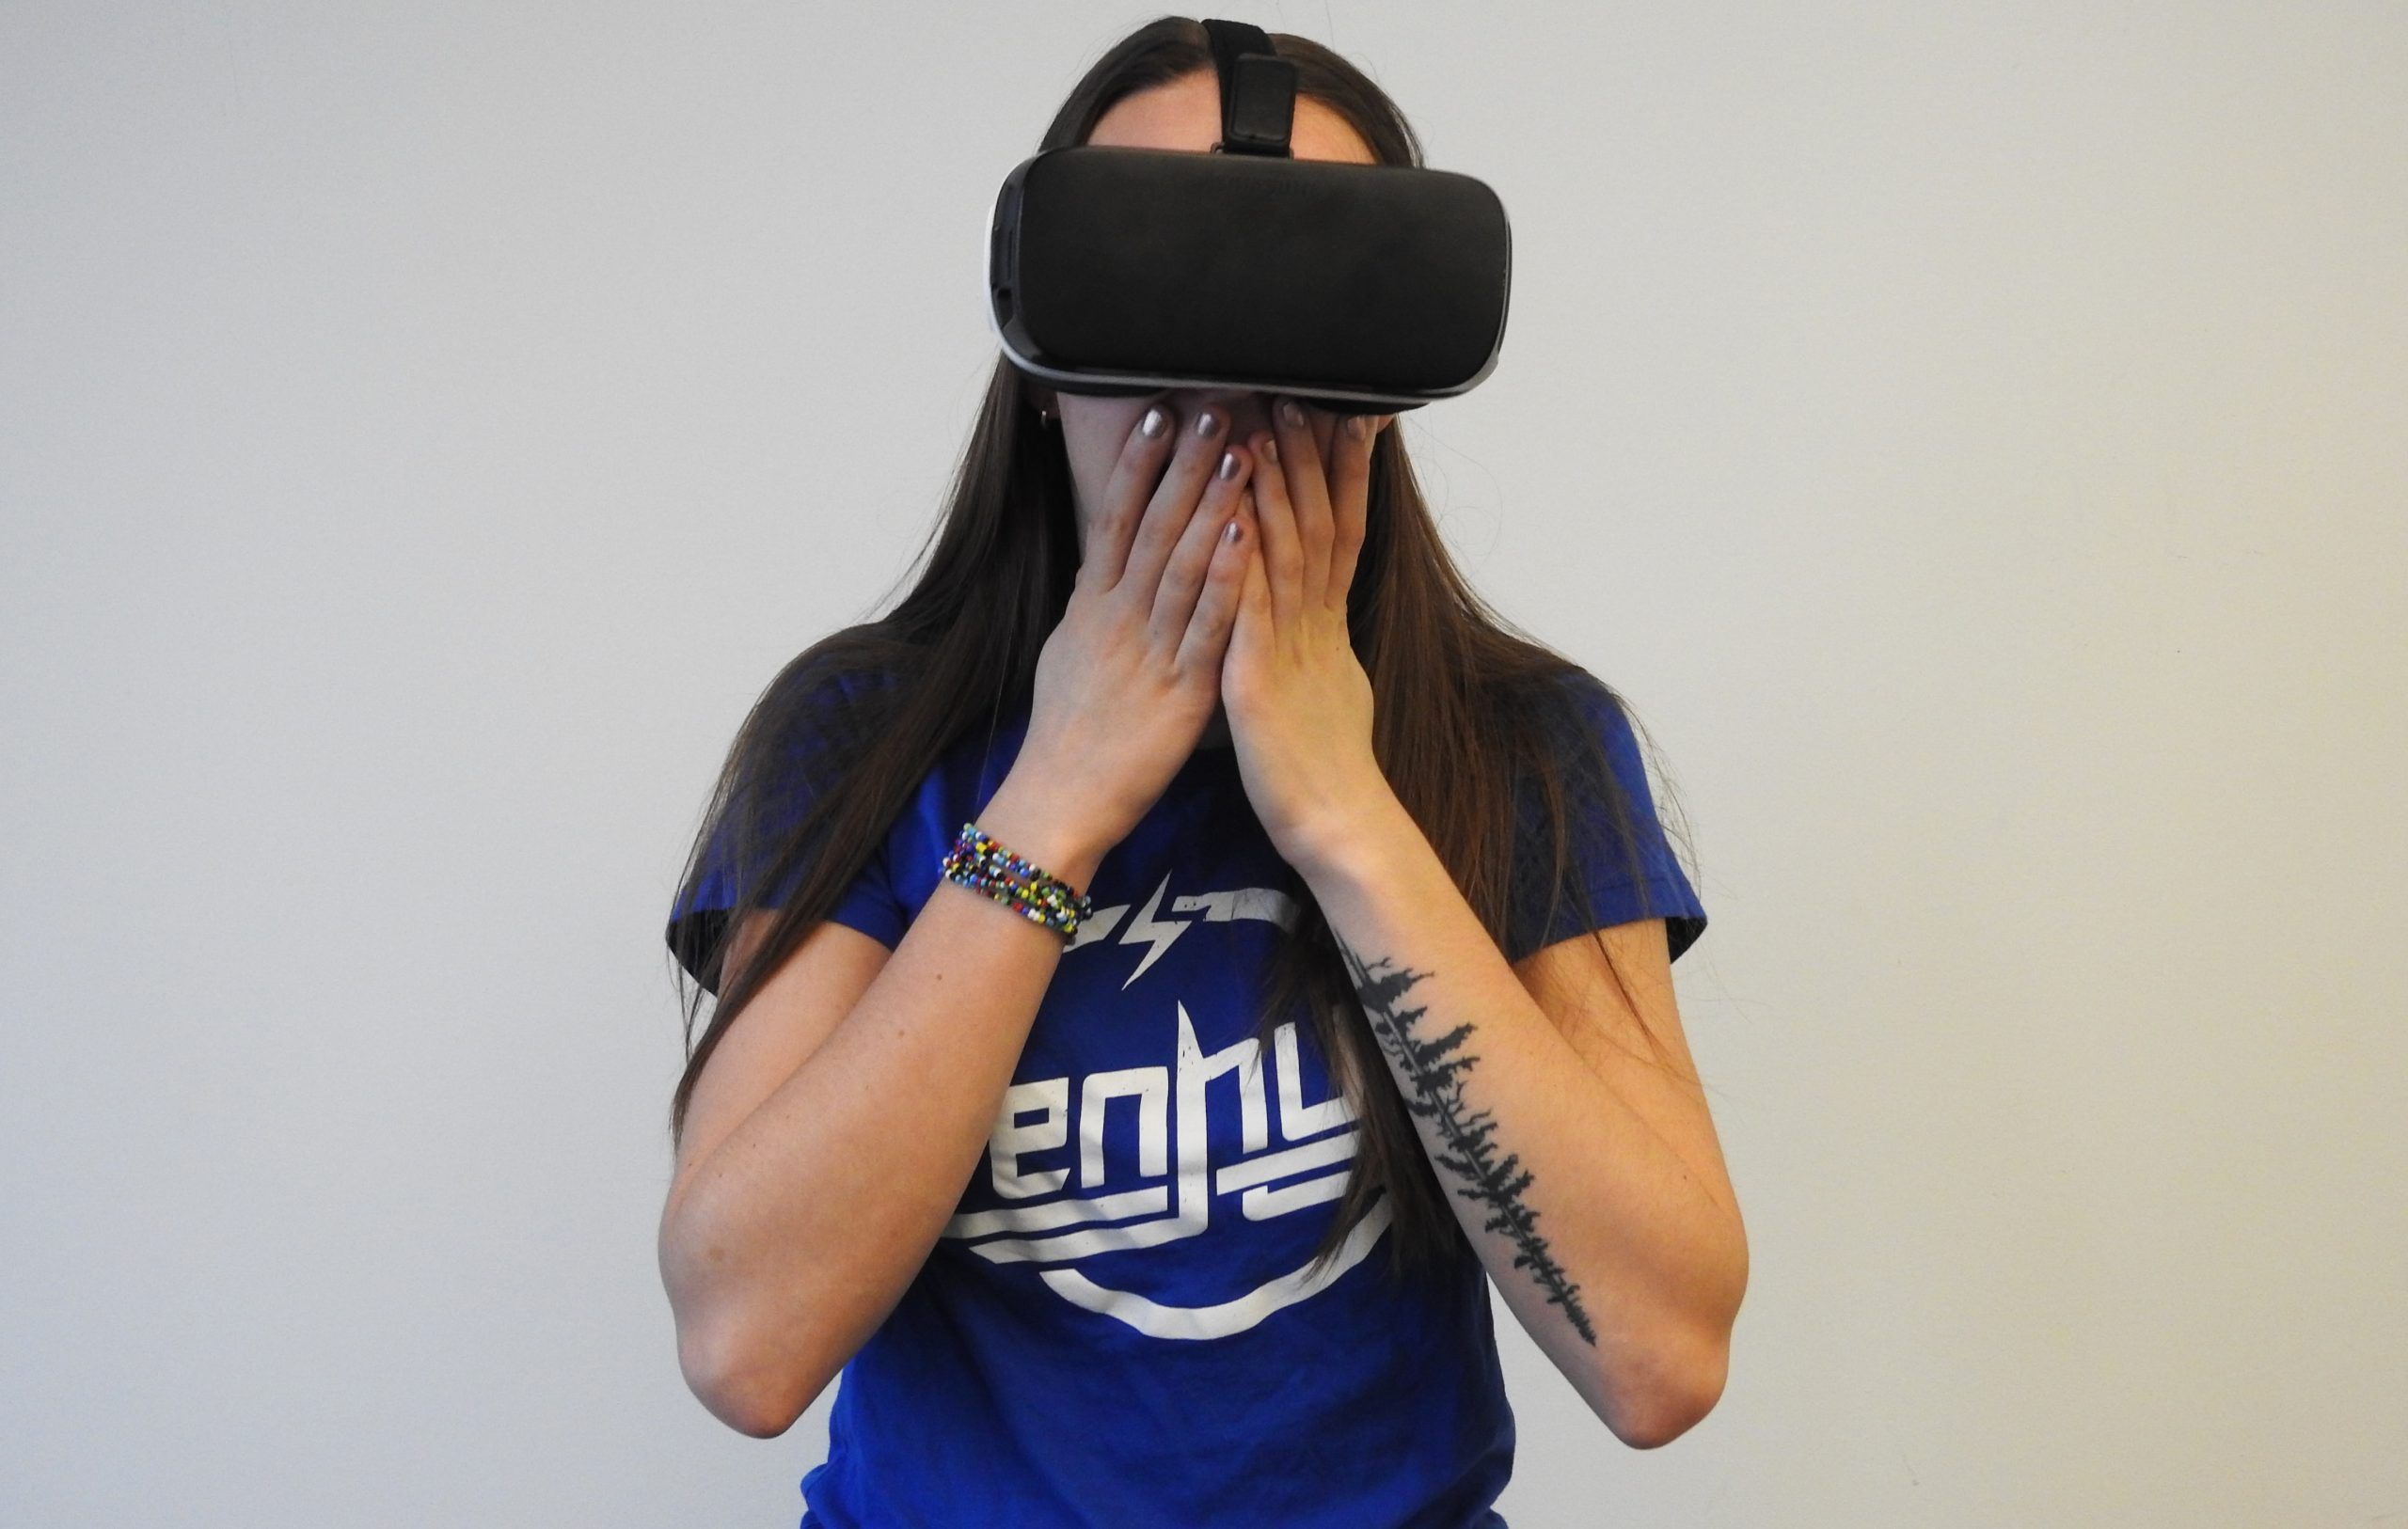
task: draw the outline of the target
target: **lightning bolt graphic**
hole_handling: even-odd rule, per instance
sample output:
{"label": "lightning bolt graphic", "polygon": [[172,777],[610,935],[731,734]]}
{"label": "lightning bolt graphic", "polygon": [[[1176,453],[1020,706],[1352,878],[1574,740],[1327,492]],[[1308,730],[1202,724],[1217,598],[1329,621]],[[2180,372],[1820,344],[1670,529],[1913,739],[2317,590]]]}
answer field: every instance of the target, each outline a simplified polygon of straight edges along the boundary
{"label": "lightning bolt graphic", "polygon": [[1169,878],[1166,875],[1143,907],[1130,918],[1120,937],[1120,943],[1149,943],[1152,946],[1124,984],[1124,989],[1131,985],[1164,954],[1189,925],[1181,921],[1155,921],[1154,916],[1167,888]]}

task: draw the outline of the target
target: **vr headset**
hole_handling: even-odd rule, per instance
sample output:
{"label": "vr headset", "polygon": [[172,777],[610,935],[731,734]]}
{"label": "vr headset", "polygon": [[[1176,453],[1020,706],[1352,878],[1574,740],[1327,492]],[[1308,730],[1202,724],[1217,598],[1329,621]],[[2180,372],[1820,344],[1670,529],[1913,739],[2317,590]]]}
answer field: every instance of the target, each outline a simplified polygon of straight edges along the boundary
{"label": "vr headset", "polygon": [[1208,19],[1222,102],[1222,138],[1208,154],[1086,145],[1046,150],[1020,164],[1004,181],[991,218],[988,279],[990,321],[1006,355],[1024,374],[1069,394],[1131,397],[1168,389],[1223,388],[1288,394],[1337,414],[1396,413],[1468,391],[1495,369],[1505,326],[1511,269],[1510,233],[1500,199],[1471,176],[1419,168],[1294,160],[1290,149],[1297,71],[1259,27]]}

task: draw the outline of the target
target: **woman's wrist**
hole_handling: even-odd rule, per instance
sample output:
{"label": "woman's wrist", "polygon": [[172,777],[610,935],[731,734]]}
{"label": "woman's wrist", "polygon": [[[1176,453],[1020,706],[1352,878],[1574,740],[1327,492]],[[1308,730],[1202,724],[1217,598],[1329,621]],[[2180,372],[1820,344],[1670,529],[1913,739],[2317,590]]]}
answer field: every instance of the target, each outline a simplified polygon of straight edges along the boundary
{"label": "woman's wrist", "polygon": [[975,819],[978,828],[1008,850],[1085,895],[1101,860],[1110,844],[1097,843],[1098,834],[1078,805],[1046,783],[1016,773],[1008,776]]}
{"label": "woman's wrist", "polygon": [[1329,800],[1308,820],[1271,832],[1275,849],[1311,886],[1321,877],[1377,875],[1376,864],[1389,856],[1398,843],[1423,837],[1417,823],[1401,802],[1387,780],[1373,765],[1352,784],[1329,789]]}

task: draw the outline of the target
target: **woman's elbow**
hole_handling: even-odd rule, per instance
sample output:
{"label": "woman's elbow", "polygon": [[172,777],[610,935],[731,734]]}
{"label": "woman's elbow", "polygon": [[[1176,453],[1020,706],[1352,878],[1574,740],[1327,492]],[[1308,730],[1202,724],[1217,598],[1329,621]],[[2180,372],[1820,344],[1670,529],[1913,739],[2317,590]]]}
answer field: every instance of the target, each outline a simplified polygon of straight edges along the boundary
{"label": "woman's elbow", "polygon": [[790,1367],[761,1363],[762,1346],[728,1335],[710,1335],[699,1324],[679,1326],[678,1360],[689,1389],[712,1415],[737,1431],[757,1439],[773,1439],[786,1432],[816,1399],[832,1375],[800,1376]]}
{"label": "woman's elbow", "polygon": [[1618,1398],[1610,1413],[1601,1412],[1613,1433],[1632,1448],[1658,1449],[1690,1430],[1717,1407],[1727,1385],[1733,1332],[1747,1283],[1746,1249],[1742,1238],[1729,1269],[1728,1278],[1703,1314],[1692,1313],[1669,1324],[1666,1345],[1656,1351],[1648,1384]]}
{"label": "woman's elbow", "polygon": [[1624,1406],[1604,1420],[1619,1440],[1633,1449],[1658,1449],[1684,1435],[1708,1415],[1720,1399],[1728,1379],[1728,1346],[1719,1346],[1694,1365],[1685,1384],[1662,1387],[1642,1401]]}

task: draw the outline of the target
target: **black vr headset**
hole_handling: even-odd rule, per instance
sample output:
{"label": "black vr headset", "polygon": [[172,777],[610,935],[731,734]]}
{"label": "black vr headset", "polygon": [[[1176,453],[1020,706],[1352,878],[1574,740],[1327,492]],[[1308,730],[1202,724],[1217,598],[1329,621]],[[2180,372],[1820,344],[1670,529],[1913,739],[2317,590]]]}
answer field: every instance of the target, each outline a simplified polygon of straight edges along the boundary
{"label": "black vr headset", "polygon": [[1004,181],[993,213],[989,255],[990,316],[1006,356],[1028,376],[1069,394],[1132,397],[1167,389],[1225,388],[1288,394],[1337,414],[1396,413],[1468,391],[1495,369],[1506,323],[1511,237],[1500,199],[1470,176],[1419,168],[1294,160],[1290,150],[1297,72],[1259,27],[1208,19],[1222,96],[1222,136],[1210,154],[1085,145],[1046,150],[1020,164]]}

